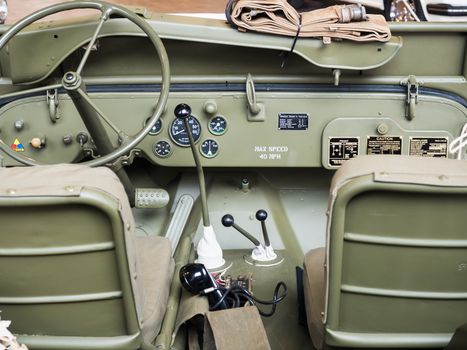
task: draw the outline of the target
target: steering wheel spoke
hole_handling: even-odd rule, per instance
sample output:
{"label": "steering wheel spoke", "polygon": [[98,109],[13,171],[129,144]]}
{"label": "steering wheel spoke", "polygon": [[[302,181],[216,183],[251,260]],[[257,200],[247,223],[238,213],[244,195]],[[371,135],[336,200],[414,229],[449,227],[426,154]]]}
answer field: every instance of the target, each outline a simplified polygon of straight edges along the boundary
{"label": "steering wheel spoke", "polygon": [[118,135],[123,134],[122,130],[119,129],[105,114],[91,99],[88,95],[82,88],[78,88],[76,91],[85,103],[96,112],[99,117]]}
{"label": "steering wheel spoke", "polygon": [[[89,166],[98,166],[108,164],[130,153],[143,139],[150,131],[153,125],[159,118],[163,112],[168,99],[170,88],[170,71],[168,57],[164,45],[152,27],[143,19],[136,14],[123,7],[101,1],[83,0],[85,1],[75,1],[52,5],[29,15],[8,29],[0,38],[0,50],[17,34],[27,26],[47,16],[64,11],[78,9],[95,9],[101,11],[101,16],[82,58],[75,72],[66,72],[62,80],[62,85],[72,100],[83,120],[101,155],[97,158],[83,163]],[[104,25],[112,14],[128,19],[139,27],[146,35],[155,48],[162,68],[162,87],[153,114],[143,128],[133,136],[129,136],[115,125],[92,100],[87,93],[81,76],[85,65]],[[0,139],[0,150],[16,160],[26,165],[39,165],[40,163],[17,153],[13,151]],[[118,136],[119,146],[114,149],[103,123],[107,124]],[[59,86],[53,85],[47,87],[32,89],[36,92],[46,91],[52,88],[58,88]],[[2,97],[21,98],[22,92],[6,94]]]}
{"label": "steering wheel spoke", "polygon": [[93,35],[89,43],[76,71],[76,74],[80,76],[89,56],[91,51],[97,40],[100,32],[104,23],[109,19],[112,12],[112,8],[110,7],[105,6],[101,9],[102,13],[99,22]]}

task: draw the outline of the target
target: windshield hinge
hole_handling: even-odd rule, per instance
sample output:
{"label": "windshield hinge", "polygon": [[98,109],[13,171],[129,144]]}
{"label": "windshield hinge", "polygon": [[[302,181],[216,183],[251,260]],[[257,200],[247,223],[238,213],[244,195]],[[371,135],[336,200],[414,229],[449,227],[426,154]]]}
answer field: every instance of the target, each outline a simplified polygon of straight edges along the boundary
{"label": "windshield hinge", "polygon": [[47,90],[47,94],[46,99],[48,107],[50,120],[54,123],[60,118],[58,111],[59,103],[58,95],[58,91],[59,90],[56,89],[52,90]]}
{"label": "windshield hinge", "polygon": [[406,113],[406,118],[409,120],[413,120],[415,116],[415,108],[418,103],[419,89],[420,83],[414,75],[410,75],[407,79],[401,82],[402,85],[407,85]]}

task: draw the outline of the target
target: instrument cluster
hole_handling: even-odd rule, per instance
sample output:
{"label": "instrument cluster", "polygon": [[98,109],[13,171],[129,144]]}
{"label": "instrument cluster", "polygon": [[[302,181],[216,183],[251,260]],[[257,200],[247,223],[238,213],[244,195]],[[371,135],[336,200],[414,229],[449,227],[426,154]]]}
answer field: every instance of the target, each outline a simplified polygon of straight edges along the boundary
{"label": "instrument cluster", "polygon": [[[213,158],[218,155],[220,148],[218,141],[212,137],[201,140],[202,131],[205,126],[212,136],[222,136],[227,132],[228,126],[228,121],[223,115],[216,115],[210,118],[207,125],[202,125],[202,122],[195,115],[191,115],[188,119],[188,123],[195,144],[199,144],[198,149],[201,155],[207,158]],[[188,134],[185,128],[183,120],[179,118],[174,118],[167,127],[168,138],[159,140],[155,142],[152,148],[154,155],[160,158],[167,158],[171,156],[173,152],[173,147],[189,147],[190,145]],[[153,136],[161,134],[164,127],[164,121],[160,118],[153,126],[149,135]]]}

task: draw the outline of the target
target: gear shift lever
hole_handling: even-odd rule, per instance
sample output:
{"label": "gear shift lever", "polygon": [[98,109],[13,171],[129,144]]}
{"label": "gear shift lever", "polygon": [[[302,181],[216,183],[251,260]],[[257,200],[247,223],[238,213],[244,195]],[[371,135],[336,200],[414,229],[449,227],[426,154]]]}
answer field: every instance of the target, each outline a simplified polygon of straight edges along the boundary
{"label": "gear shift lever", "polygon": [[234,228],[249,240],[256,246],[261,246],[261,243],[254,237],[249,233],[236,224],[235,224],[233,216],[229,214],[227,214],[222,217],[221,221],[223,226],[228,227],[232,227]]}
{"label": "gear shift lever", "polygon": [[191,115],[191,109],[189,105],[185,104],[178,104],[174,111],[176,118],[182,119],[189,139],[191,149],[197,170],[202,207],[203,223],[203,235],[197,245],[197,251],[198,257],[197,262],[205,265],[207,269],[212,269],[220,267],[225,263],[220,245],[217,241],[215,233],[210,223],[209,212],[207,202],[206,189],[204,173],[195,145],[191,129],[188,122],[188,119]]}
{"label": "gear shift lever", "polygon": [[[262,261],[260,262],[273,260],[277,257],[268,256],[266,249],[260,242],[259,240],[254,237],[249,233],[245,230],[236,224],[235,224],[233,216],[229,214],[227,214],[222,217],[221,221],[224,227],[232,227],[235,229],[252,242],[256,246],[252,251],[250,256],[253,261]],[[269,238],[268,241],[269,243]]]}
{"label": "gear shift lever", "polygon": [[273,249],[271,245],[266,226],[265,221],[266,220],[268,215],[266,211],[262,209],[261,209],[256,212],[256,219],[260,221],[261,223],[262,230],[265,244],[265,247],[264,247],[268,260],[273,260],[277,258],[277,256]]}

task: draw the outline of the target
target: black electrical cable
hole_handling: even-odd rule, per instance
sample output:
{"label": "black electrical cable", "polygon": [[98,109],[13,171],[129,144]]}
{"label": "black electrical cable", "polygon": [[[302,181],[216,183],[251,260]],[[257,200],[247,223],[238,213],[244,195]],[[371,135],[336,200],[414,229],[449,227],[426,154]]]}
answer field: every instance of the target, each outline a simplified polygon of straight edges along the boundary
{"label": "black electrical cable", "polygon": [[[218,300],[216,304],[210,306],[210,311],[215,310],[225,301],[232,308],[240,307],[241,306],[248,302],[248,303],[257,307],[260,314],[265,317],[270,317],[275,313],[277,305],[280,302],[287,296],[288,289],[285,283],[281,281],[275,287],[272,299],[266,301],[258,299],[251,294],[248,290],[240,286],[235,286],[227,288],[221,287],[215,289],[222,292],[222,297]],[[261,310],[259,305],[272,305],[271,310],[267,312]],[[282,293],[280,294],[281,289],[283,289]]]}

